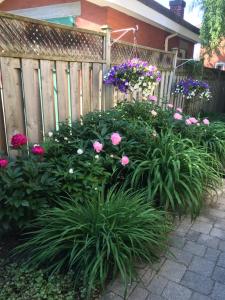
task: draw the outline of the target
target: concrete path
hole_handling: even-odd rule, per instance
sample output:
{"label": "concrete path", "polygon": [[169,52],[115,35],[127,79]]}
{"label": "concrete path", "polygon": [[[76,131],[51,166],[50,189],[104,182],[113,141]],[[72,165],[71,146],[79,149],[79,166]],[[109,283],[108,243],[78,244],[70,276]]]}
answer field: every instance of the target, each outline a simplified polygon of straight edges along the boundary
{"label": "concrete path", "polygon": [[[223,193],[219,198],[216,204],[204,210],[200,216],[192,223],[190,219],[183,219],[177,226],[176,230],[172,233],[170,241],[170,250],[175,256],[167,254],[162,257],[160,262],[152,266],[138,266],[138,272],[140,275],[140,280],[129,286],[127,300],[190,300],[225,300],[225,198]],[[106,293],[102,296],[101,300],[119,300],[124,299],[124,293],[123,286],[118,279],[109,285]]]}

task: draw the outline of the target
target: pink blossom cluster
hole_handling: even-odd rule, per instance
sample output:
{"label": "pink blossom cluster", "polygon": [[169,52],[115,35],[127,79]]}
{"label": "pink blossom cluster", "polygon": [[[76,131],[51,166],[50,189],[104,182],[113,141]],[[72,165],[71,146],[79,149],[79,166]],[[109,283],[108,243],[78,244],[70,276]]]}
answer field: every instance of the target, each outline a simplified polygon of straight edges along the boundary
{"label": "pink blossom cluster", "polygon": [[[112,132],[111,139],[110,137],[112,145],[116,146],[120,144],[122,140],[122,138],[119,133],[115,133],[117,132],[113,133]],[[95,141],[93,144],[93,148],[96,153],[99,153],[103,151],[104,145],[98,141]],[[128,163],[129,165],[129,158],[125,155],[123,155],[120,161],[121,165],[126,166]]]}
{"label": "pink blossom cluster", "polygon": [[0,159],[0,168],[6,168],[8,165],[9,161],[7,159],[1,158]]}

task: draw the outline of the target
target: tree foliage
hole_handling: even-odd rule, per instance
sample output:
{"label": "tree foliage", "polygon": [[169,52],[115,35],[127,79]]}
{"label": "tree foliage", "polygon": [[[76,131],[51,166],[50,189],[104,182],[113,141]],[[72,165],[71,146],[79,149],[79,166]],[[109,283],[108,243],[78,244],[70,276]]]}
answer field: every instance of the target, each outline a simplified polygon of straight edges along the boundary
{"label": "tree foliage", "polygon": [[202,25],[200,33],[202,45],[208,50],[213,50],[217,49],[220,45],[221,41],[225,36],[225,1],[223,0],[195,0],[194,3],[200,6],[203,12],[203,18]]}

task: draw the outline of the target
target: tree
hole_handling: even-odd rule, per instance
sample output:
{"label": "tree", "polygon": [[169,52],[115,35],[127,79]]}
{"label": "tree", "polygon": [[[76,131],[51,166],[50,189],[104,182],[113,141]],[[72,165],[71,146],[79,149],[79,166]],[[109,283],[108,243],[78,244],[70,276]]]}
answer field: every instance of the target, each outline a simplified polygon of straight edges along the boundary
{"label": "tree", "polygon": [[200,35],[202,44],[205,48],[206,49],[211,51],[217,49],[220,45],[222,39],[225,38],[225,0],[194,0],[194,4],[200,6],[203,12],[203,17],[202,26],[200,31]]}

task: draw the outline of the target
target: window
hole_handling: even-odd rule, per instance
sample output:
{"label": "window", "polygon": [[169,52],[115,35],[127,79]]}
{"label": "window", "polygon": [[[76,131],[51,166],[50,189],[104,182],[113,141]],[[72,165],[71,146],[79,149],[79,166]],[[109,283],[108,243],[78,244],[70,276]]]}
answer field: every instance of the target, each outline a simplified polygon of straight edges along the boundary
{"label": "window", "polygon": [[221,70],[225,70],[225,62],[218,62],[215,64],[215,68]]}

